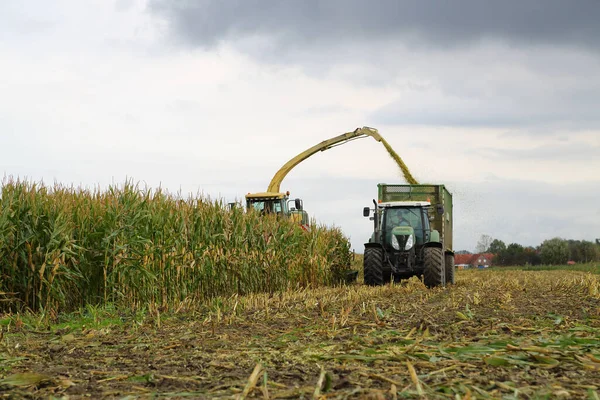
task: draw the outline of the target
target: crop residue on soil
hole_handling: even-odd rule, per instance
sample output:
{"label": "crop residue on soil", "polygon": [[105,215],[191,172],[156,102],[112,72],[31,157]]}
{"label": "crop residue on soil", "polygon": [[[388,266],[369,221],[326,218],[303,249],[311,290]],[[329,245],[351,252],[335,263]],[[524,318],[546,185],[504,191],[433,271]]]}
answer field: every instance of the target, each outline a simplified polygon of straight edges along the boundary
{"label": "crop residue on soil", "polygon": [[176,314],[147,313],[142,319],[123,313],[110,325],[60,327],[49,330],[12,325],[0,341],[0,396],[47,398],[53,396],[75,398],[85,394],[93,398],[137,396],[145,397],[240,398],[318,398],[325,394],[327,399],[466,398],[524,398],[597,398],[600,388],[597,379],[600,373],[600,276],[574,271],[458,271],[456,284],[448,288],[427,289],[415,277],[398,284],[374,288],[359,285],[227,298],[191,310],[185,303]]}
{"label": "crop residue on soil", "polygon": [[386,140],[382,138],[382,143],[385,148],[394,161],[398,164],[406,180],[410,184],[418,184],[418,182],[412,175],[409,169],[400,156],[395,152],[391,146]]}

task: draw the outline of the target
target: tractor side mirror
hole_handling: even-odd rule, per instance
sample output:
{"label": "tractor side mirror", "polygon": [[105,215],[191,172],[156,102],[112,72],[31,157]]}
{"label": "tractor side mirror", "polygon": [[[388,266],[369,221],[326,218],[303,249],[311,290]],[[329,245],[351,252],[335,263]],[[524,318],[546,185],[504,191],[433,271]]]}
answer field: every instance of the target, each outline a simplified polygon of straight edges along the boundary
{"label": "tractor side mirror", "polygon": [[365,217],[369,217],[370,213],[370,211],[369,207],[364,207],[363,212],[363,216]]}
{"label": "tractor side mirror", "polygon": [[296,210],[302,211],[303,207],[302,206],[302,200],[298,198],[296,198],[295,201],[295,206]]}

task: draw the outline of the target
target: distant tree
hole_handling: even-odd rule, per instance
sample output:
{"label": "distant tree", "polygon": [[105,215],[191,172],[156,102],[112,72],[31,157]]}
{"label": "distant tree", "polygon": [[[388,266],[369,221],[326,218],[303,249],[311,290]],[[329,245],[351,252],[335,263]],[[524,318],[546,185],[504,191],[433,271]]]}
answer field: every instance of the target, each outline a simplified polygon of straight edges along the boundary
{"label": "distant tree", "polygon": [[524,253],[524,247],[521,245],[516,243],[512,243],[507,246],[505,250],[501,251],[497,256],[496,260],[498,265],[510,266],[513,265],[525,265],[526,261],[526,257]]}
{"label": "distant tree", "polygon": [[541,245],[536,248],[530,246],[525,247],[517,243],[512,243],[507,246],[504,242],[498,239],[492,239],[487,246],[489,236],[483,234],[477,245],[477,252],[481,253],[481,249],[485,248],[489,252],[495,254],[494,264],[501,266],[511,266],[549,264],[563,264],[570,260],[583,263],[600,261],[600,243],[596,243],[584,240],[567,240],[560,238],[555,238],[544,241]]}
{"label": "distant tree", "polygon": [[568,240],[567,242],[569,250],[569,260],[572,260],[576,262],[582,262],[582,258],[583,258],[581,241],[577,240]]}
{"label": "distant tree", "polygon": [[580,260],[577,262],[583,262],[585,263],[595,261],[600,261],[600,247],[592,242],[584,240],[580,242],[579,248]]}
{"label": "distant tree", "polygon": [[531,265],[540,265],[541,263],[541,257],[538,250],[537,250],[533,247],[525,247],[523,251],[524,255],[525,263]]}
{"label": "distant tree", "polygon": [[596,261],[600,261],[600,246],[599,246],[593,242],[584,240],[568,240],[569,254],[569,259],[579,263],[584,263]]}
{"label": "distant tree", "polygon": [[569,243],[565,240],[561,238],[554,238],[552,239],[546,240],[541,244],[540,249],[540,254],[542,263],[547,264],[554,264],[552,265],[562,264],[566,263],[569,259],[570,254],[569,249]]}
{"label": "distant tree", "polygon": [[460,251],[456,251],[455,254],[473,254],[470,251],[466,250],[458,250]]}
{"label": "distant tree", "polygon": [[498,239],[494,239],[490,244],[487,250],[490,253],[497,255],[501,253],[502,251],[506,250],[506,244],[502,241]]}
{"label": "distant tree", "polygon": [[476,248],[476,252],[479,253],[483,253],[487,252],[492,242],[492,237],[486,234],[482,234],[477,244]]}

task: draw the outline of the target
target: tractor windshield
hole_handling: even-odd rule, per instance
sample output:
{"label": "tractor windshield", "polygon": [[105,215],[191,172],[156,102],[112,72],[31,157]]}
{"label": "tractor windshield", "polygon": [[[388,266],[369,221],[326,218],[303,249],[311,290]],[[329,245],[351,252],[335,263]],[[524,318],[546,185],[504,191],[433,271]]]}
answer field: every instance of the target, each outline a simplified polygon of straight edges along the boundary
{"label": "tractor windshield", "polygon": [[416,244],[422,244],[426,242],[429,234],[429,222],[425,209],[421,207],[397,207],[393,208],[388,208],[385,213],[383,228],[385,232],[385,240],[389,245],[391,238],[391,232],[394,227],[405,225],[410,226],[414,229]]}
{"label": "tractor windshield", "polygon": [[287,214],[287,203],[281,199],[248,199],[247,202],[248,208],[252,208],[256,211],[263,213],[268,213]]}

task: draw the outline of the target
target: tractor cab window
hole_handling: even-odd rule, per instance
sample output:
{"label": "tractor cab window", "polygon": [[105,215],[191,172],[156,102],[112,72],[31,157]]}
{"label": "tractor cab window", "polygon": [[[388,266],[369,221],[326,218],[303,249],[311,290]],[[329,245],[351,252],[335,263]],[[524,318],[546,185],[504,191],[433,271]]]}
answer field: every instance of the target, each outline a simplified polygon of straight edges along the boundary
{"label": "tractor cab window", "polygon": [[[248,206],[252,208],[256,211],[260,212],[264,214],[272,214],[270,213],[284,214],[286,211],[286,207],[284,202],[280,199],[269,199],[265,200],[248,200]],[[284,203],[284,205],[281,204]]]}
{"label": "tractor cab window", "polygon": [[250,207],[252,208],[256,211],[263,213],[270,213],[272,209],[272,205],[270,201],[262,201],[250,200],[251,201],[248,201],[249,205],[249,209]]}
{"label": "tractor cab window", "polygon": [[422,244],[427,241],[430,229],[429,224],[429,220],[427,216],[426,210],[420,207],[399,207],[386,210],[383,227],[386,234],[386,238],[391,234],[391,230],[395,227],[404,225],[411,226],[414,230],[415,238],[417,244]]}
{"label": "tractor cab window", "polygon": [[256,211],[262,211],[264,208],[264,202],[262,201],[253,201],[249,200],[248,203],[249,208],[253,208]]}

